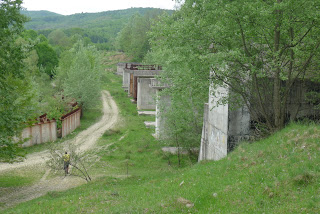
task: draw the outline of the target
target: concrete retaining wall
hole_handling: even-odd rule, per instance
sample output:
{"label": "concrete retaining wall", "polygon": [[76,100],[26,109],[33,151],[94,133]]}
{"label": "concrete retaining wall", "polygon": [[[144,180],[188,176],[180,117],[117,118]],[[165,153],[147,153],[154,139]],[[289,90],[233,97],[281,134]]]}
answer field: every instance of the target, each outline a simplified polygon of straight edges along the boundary
{"label": "concrete retaining wall", "polygon": [[50,120],[52,121],[47,121],[35,124],[33,126],[26,128],[22,131],[21,138],[22,140],[28,138],[30,139],[28,140],[22,144],[23,147],[27,147],[32,146],[38,144],[42,144],[42,143],[55,141],[57,138],[57,125],[55,120]]}
{"label": "concrete retaining wall", "polygon": [[80,123],[81,109],[79,108],[67,114],[62,117],[61,116],[62,126],[62,137],[64,137],[71,133],[73,131],[78,127],[80,126]]}
{"label": "concrete retaining wall", "polygon": [[150,87],[151,81],[151,79],[149,78],[138,78],[138,83],[137,102],[137,107],[140,111],[142,109],[151,110],[155,110],[156,108],[156,100],[155,102],[156,94],[156,89]]}

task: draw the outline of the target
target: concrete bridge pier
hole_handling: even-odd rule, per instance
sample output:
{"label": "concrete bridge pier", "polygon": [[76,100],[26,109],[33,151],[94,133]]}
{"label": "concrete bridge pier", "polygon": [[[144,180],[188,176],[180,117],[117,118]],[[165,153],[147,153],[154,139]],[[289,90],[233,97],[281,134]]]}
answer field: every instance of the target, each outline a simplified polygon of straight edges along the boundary
{"label": "concrete bridge pier", "polygon": [[[200,151],[198,160],[219,160],[225,157],[230,150],[233,149],[236,144],[243,140],[249,139],[250,133],[250,114],[248,109],[244,106],[239,108],[235,110],[231,110],[228,104],[218,104],[218,101],[222,98],[228,96],[229,93],[231,93],[227,87],[219,87],[215,89],[212,87],[210,87],[209,102],[205,104],[204,114],[204,118],[201,142]],[[215,90],[214,96],[212,95],[211,90]]]}
{"label": "concrete bridge pier", "polygon": [[168,95],[160,95],[160,91],[164,89],[170,87],[166,84],[161,83],[159,80],[158,80],[154,78],[151,78],[151,82],[150,87],[156,89],[156,117],[155,134],[154,136],[158,139],[165,139],[166,134],[165,133],[165,118],[163,115],[163,111],[165,111],[165,107],[170,106],[171,101],[170,100],[170,96]]}

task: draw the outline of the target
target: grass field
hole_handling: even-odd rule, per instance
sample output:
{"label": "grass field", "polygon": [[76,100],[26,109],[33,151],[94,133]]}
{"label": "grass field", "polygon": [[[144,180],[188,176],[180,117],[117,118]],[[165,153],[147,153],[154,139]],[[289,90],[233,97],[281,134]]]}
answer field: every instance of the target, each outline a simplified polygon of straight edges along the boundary
{"label": "grass field", "polygon": [[[151,136],[153,130],[145,128],[143,121],[153,119],[146,117],[138,116],[135,105],[131,103],[121,87],[121,78],[107,72],[104,77],[104,89],[109,90],[116,101],[120,110],[122,121],[118,126],[111,130],[107,131],[99,141],[98,146],[94,153],[100,159],[89,170],[93,178],[92,182],[64,192],[51,192],[40,198],[20,204],[15,207],[5,210],[4,213],[320,213],[320,126],[314,123],[304,124],[291,124],[281,131],[265,139],[252,143],[243,143],[225,158],[217,162],[209,161],[198,163],[184,155],[182,167],[177,167],[176,157],[165,155],[161,150],[162,145]],[[1,176],[0,181],[4,181],[7,186],[13,185]],[[30,181],[26,178],[21,178],[26,184]],[[171,161],[169,166],[168,157]]]}

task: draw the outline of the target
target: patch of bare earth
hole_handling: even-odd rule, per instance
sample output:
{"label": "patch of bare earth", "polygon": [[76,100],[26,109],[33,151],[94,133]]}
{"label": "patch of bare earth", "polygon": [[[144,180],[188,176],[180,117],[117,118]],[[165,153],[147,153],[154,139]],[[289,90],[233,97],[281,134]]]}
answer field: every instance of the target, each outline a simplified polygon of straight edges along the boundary
{"label": "patch of bare earth", "polygon": [[122,53],[120,54],[118,54],[110,56],[109,59],[111,62],[127,62],[131,61],[132,57],[129,57]]}
{"label": "patch of bare earth", "polygon": [[[16,204],[34,199],[44,195],[51,191],[61,191],[69,189],[85,183],[86,181],[78,177],[73,176],[61,177],[61,176],[48,179],[47,177],[51,170],[46,170],[39,182],[31,186],[17,188],[13,191],[8,192],[8,194],[2,191],[3,195],[0,195],[0,203],[5,205],[2,209]],[[66,146],[71,143],[76,144],[78,152],[83,152],[94,148],[95,144],[105,131],[114,127],[119,119],[119,111],[115,102],[108,91],[102,91],[103,115],[100,121],[99,121],[87,129],[78,134],[75,139],[64,142],[65,147]],[[23,167],[32,167],[42,169],[45,167],[45,163],[49,158],[49,151],[45,151],[35,153],[28,155],[24,161],[22,162],[12,164],[4,163],[0,163],[0,173],[6,172]]]}

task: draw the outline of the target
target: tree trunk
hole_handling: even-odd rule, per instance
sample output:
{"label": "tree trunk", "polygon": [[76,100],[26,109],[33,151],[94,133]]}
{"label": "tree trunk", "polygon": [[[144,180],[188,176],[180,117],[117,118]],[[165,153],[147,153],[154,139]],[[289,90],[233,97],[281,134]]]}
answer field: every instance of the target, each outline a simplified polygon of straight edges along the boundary
{"label": "tree trunk", "polygon": [[[284,124],[282,120],[281,111],[281,100],[281,82],[280,75],[281,69],[279,64],[280,59],[278,55],[278,54],[280,47],[280,36],[281,16],[281,11],[277,9],[276,13],[276,17],[277,21],[275,28],[274,37],[274,52],[276,56],[274,61],[276,66],[274,76],[274,86],[273,101],[274,121],[274,126],[275,130],[278,130],[282,128]],[[282,0],[278,0],[278,4],[282,2]]]}

